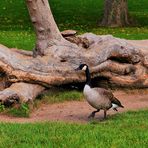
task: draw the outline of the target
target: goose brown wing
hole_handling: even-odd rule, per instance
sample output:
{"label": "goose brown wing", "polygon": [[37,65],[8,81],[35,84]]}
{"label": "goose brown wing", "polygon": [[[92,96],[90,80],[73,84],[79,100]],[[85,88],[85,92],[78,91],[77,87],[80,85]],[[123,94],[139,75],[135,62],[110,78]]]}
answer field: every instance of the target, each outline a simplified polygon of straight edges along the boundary
{"label": "goose brown wing", "polygon": [[114,97],[111,91],[108,90],[103,88],[92,88],[95,90],[101,95],[111,100],[113,99],[111,98],[115,98]]}
{"label": "goose brown wing", "polygon": [[95,90],[99,92],[99,94],[103,95],[104,96],[110,100],[112,104],[113,103],[116,104],[121,107],[123,107],[120,101],[116,98],[114,96],[111,91],[107,90],[103,88],[94,88]]}

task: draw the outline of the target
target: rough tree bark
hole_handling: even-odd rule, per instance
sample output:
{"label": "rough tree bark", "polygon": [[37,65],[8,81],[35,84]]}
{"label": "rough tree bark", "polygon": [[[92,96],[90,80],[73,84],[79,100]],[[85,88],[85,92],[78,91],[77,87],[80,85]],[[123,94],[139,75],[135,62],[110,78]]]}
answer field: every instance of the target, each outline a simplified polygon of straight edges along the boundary
{"label": "rough tree bark", "polygon": [[26,2],[29,12],[31,20],[35,29],[36,36],[37,38],[35,47],[33,53],[34,57],[38,56],[36,55],[41,55],[41,56],[45,55],[45,50],[50,46],[57,44],[57,42],[64,42],[63,39],[63,38],[55,22],[52,14],[50,8],[48,1],[49,0],[26,0]]}
{"label": "rough tree bark", "polygon": [[105,0],[104,9],[104,16],[102,21],[100,25],[103,26],[114,27],[118,27],[129,26],[131,22],[131,21],[129,17],[127,2],[127,0]]}
{"label": "rough tree bark", "polygon": [[[31,18],[35,27],[37,37],[36,50],[36,55],[45,55],[43,56],[36,56],[36,58],[31,57],[34,52],[15,49],[10,49],[0,44],[0,90],[0,99],[2,103],[8,104],[12,104],[16,102],[27,102],[36,98],[36,96],[44,90],[53,86],[57,86],[61,85],[66,84],[72,85],[76,83],[80,83],[85,81],[85,76],[83,72],[76,73],[74,70],[80,63],[87,63],[90,67],[92,78],[104,77],[109,82],[117,86],[128,87],[136,87],[141,88],[148,87],[148,47],[143,46],[138,44],[138,42],[133,42],[126,40],[115,38],[109,35],[105,36],[99,36],[89,33],[79,36],[73,36],[65,37],[67,40],[64,39],[60,34],[52,16],[50,10],[44,11],[44,10],[49,9],[49,5],[47,9],[47,0],[38,1],[34,0],[27,0],[27,5],[30,11]],[[32,11],[36,11],[33,14]],[[44,19],[44,14],[46,16]],[[43,22],[45,20],[45,25]]]}

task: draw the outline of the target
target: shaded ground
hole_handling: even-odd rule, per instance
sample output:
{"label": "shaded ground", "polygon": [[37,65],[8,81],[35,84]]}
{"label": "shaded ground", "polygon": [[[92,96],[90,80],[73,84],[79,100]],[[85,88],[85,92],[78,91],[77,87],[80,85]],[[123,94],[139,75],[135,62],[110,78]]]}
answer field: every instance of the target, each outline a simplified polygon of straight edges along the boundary
{"label": "shaded ground", "polygon": [[[90,106],[88,104],[86,101],[69,101],[71,102],[58,103],[54,104],[50,104],[46,105],[46,104],[41,105],[41,107],[33,112],[30,116],[30,118],[24,118],[12,117],[5,115],[0,115],[0,121],[7,122],[17,122],[21,123],[28,122],[49,121],[64,121],[71,122],[86,123],[89,121],[87,117],[94,109]],[[128,92],[130,91],[123,92],[125,91],[115,91],[114,94],[117,98],[119,98],[122,103],[125,107],[124,109],[119,109],[118,113],[125,112],[131,110],[137,110],[141,109],[148,108],[148,91],[146,90],[142,91],[136,90],[134,91]],[[97,113],[95,118],[97,119],[101,119],[103,116],[103,111],[99,111],[101,112]],[[117,112],[110,110],[109,112],[108,110],[108,115],[116,114]]]}

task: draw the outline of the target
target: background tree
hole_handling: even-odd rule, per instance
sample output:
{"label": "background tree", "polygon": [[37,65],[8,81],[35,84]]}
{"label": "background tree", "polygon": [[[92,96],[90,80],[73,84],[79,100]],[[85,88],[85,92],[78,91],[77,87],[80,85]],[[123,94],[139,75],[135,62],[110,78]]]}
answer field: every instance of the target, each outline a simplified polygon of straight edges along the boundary
{"label": "background tree", "polygon": [[131,22],[129,21],[131,21],[129,17],[128,9],[127,0],[105,0],[104,3],[105,3],[104,6],[104,14],[103,19],[101,23],[101,26],[118,27],[129,26]]}

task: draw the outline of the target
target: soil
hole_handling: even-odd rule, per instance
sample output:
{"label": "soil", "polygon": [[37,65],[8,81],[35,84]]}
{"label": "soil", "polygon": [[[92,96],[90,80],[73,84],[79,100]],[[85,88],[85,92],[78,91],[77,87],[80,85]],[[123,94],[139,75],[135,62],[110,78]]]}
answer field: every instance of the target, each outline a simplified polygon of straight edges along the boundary
{"label": "soil", "polygon": [[[14,117],[6,115],[0,115],[0,121],[3,122],[16,122],[20,123],[33,122],[53,121],[75,122],[76,123],[85,123],[89,122],[88,116],[94,109],[84,100],[82,101],[71,101],[62,103],[50,104],[43,104],[36,110],[32,113],[31,114],[29,118],[22,118]],[[114,94],[122,103],[124,106],[124,108],[120,108],[119,107],[118,112],[112,110],[112,109],[108,111],[107,115],[111,115],[124,112],[129,111],[144,109],[148,108],[148,91],[146,90],[134,90],[128,91],[115,91]],[[95,119],[98,120],[102,119],[103,115],[103,111],[99,111],[101,112],[97,113]]]}

